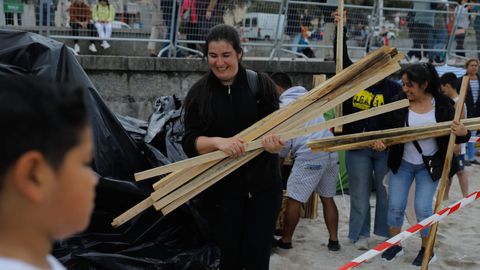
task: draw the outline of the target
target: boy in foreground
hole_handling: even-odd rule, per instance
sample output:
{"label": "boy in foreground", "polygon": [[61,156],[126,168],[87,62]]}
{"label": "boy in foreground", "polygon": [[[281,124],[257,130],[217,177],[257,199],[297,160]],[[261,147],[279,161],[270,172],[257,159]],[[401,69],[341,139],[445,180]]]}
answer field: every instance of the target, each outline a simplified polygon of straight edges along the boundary
{"label": "boy in foreground", "polygon": [[88,122],[82,89],[47,82],[27,77],[6,76],[0,79],[0,122],[4,129],[0,134],[0,268],[4,270],[66,269],[50,254],[53,241],[62,239],[87,228],[94,203],[95,187],[98,179],[90,167],[93,147],[92,132]]}

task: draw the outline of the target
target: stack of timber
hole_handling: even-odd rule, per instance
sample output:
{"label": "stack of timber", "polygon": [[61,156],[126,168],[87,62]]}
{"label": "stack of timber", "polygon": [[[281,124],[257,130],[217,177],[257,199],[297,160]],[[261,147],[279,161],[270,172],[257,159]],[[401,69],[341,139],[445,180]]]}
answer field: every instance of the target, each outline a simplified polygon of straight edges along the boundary
{"label": "stack of timber", "polygon": [[[391,129],[346,135],[323,139],[314,140],[307,143],[308,146],[314,151],[334,152],[344,150],[352,150],[370,147],[376,141],[382,141],[386,146],[430,138],[446,136],[450,135],[450,127],[453,121],[448,121],[430,125],[411,127],[406,127]],[[480,118],[469,118],[469,119],[460,120],[468,130],[476,130],[480,129]]]}
{"label": "stack of timber", "polygon": [[[348,99],[360,91],[372,85],[400,69],[398,62],[404,57],[395,49],[383,47],[373,52],[347,68],[340,73],[313,89],[296,101],[262,119],[239,134],[247,142],[251,142],[269,133],[280,133],[300,128],[308,121],[314,118]],[[155,191],[147,198],[123,214],[113,220],[112,225],[118,227],[149,207],[153,205],[156,209],[161,211],[164,215],[169,213],[241,166],[260,154],[264,150],[259,148],[236,158],[226,158],[221,156],[199,165],[195,165],[175,171],[153,185]],[[140,180],[161,175],[154,169],[135,174],[135,179]]]}

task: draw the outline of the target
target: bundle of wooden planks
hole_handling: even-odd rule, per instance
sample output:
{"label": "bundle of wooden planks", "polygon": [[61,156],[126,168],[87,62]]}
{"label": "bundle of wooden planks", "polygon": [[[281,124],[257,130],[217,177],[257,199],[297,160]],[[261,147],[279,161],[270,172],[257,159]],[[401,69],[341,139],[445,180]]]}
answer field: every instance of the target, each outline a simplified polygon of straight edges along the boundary
{"label": "bundle of wooden planks", "polygon": [[[357,93],[399,70],[401,66],[397,63],[404,57],[394,49],[383,47],[373,52],[325,82],[311,90],[305,95],[296,101],[262,119],[239,134],[247,142],[251,142],[269,133],[282,133],[300,128],[308,121],[314,118],[348,99]],[[155,191],[147,198],[112,221],[112,225],[116,227],[121,225],[152,205],[164,214],[169,213],[261,153],[263,149],[259,148],[236,158],[227,158],[220,156],[199,165],[192,165],[186,168],[174,171],[153,185]],[[153,169],[135,175],[137,180],[155,177],[162,174]],[[332,121],[332,125],[323,127],[327,128],[350,122],[347,117],[344,122]]]}
{"label": "bundle of wooden planks", "polygon": [[[452,121],[448,121],[430,125],[411,127],[405,127],[361,133],[339,136],[332,138],[314,140],[307,143],[308,146],[314,151],[319,151],[332,152],[344,150],[352,150],[370,147],[375,141],[382,141],[386,146],[419,140],[444,136],[448,136],[450,133],[450,128]],[[480,118],[469,118],[469,119],[460,120],[468,130],[476,130],[480,129]]]}

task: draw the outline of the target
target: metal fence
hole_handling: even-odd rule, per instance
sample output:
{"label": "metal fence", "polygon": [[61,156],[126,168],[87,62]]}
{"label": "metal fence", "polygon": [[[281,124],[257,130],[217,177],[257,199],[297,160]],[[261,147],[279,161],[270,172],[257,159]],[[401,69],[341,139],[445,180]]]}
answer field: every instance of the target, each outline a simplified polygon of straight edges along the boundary
{"label": "metal fence", "polygon": [[[218,23],[226,23],[235,26],[241,35],[246,57],[281,58],[301,58],[307,60],[333,60],[333,42],[335,30],[332,13],[336,8],[336,0],[310,1],[264,0],[237,1],[187,0],[0,0],[0,27],[31,31],[64,41],[73,47],[78,43],[91,44],[102,47],[94,50],[109,50],[115,55],[114,47],[121,41],[123,47],[130,42],[144,42],[143,50],[155,56],[176,57],[198,57],[203,55],[203,44],[207,30]],[[382,1],[374,1],[374,6],[358,5],[344,5],[348,15],[346,24],[349,53],[354,58],[362,57],[371,50],[384,45],[396,47],[407,55],[407,60],[412,62],[429,60],[440,63],[479,56],[480,45],[480,4],[469,3],[461,5],[456,1],[428,0],[416,0],[412,1],[396,0],[388,2],[390,6],[384,6]],[[80,53],[93,53],[86,50]]]}

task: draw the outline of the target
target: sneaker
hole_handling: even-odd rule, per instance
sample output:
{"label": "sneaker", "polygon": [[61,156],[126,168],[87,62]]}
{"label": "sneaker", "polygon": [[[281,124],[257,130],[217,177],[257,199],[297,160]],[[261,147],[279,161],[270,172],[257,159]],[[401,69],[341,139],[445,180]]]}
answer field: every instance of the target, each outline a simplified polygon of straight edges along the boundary
{"label": "sneaker", "polygon": [[470,161],[468,160],[464,160],[463,164],[464,162],[464,166],[471,166],[472,165]]}
{"label": "sneaker", "polygon": [[409,63],[413,64],[414,63],[418,63],[419,61],[419,60],[416,56],[412,56],[409,61]]}
{"label": "sneaker", "polygon": [[470,161],[471,164],[480,165],[480,162],[478,160],[474,159]]}
{"label": "sneaker", "polygon": [[383,260],[392,262],[397,256],[399,257],[404,255],[404,252],[402,247],[398,245],[394,245],[383,252],[381,256]]}
{"label": "sneaker", "polygon": [[420,61],[418,62],[423,63],[429,63],[430,61],[431,60],[427,57],[422,57]]}
{"label": "sneaker", "polygon": [[336,251],[340,250],[340,246],[341,247],[338,241],[334,241],[329,239],[328,246],[327,244],[328,250],[332,251]]}
{"label": "sneaker", "polygon": [[77,44],[74,45],[74,50],[76,53],[80,53],[80,46]]}
{"label": "sneaker", "polygon": [[355,247],[359,250],[367,250],[369,249],[369,245],[368,238],[364,237],[360,237],[354,244]]}
{"label": "sneaker", "polygon": [[281,238],[276,241],[274,241],[274,246],[279,248],[286,249],[292,249],[292,244],[291,242],[287,243],[283,242]]}
{"label": "sneaker", "polygon": [[91,43],[88,48],[90,51],[96,53],[94,52],[98,52],[97,51],[96,47],[94,43]]}
{"label": "sneaker", "polygon": [[104,49],[107,49],[111,47],[111,46],[107,41],[103,41],[101,45]]}
{"label": "sneaker", "polygon": [[[422,264],[423,259],[424,255],[425,249],[426,248],[422,247],[417,256],[412,263],[412,265],[419,266],[423,265]],[[430,259],[429,264],[434,262],[435,260],[436,262],[436,256],[434,252],[432,252]]]}

